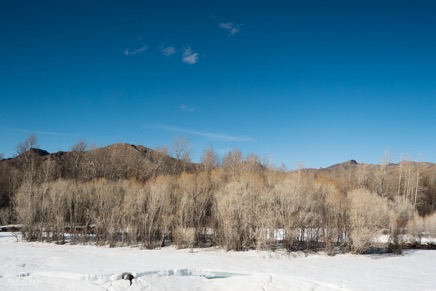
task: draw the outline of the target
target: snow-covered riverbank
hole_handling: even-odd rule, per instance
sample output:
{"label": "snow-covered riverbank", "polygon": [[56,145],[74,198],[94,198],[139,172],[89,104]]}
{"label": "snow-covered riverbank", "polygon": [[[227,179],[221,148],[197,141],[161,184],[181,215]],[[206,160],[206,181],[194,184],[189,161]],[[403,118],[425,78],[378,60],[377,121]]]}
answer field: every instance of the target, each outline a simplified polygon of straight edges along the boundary
{"label": "snow-covered riverbank", "polygon": [[[436,251],[407,251],[402,255],[361,256],[348,254],[331,257],[321,254],[304,255],[256,251],[240,252],[227,252],[217,249],[194,249],[193,254],[187,249],[166,248],[159,250],[141,250],[133,248],[113,248],[77,245],[61,245],[38,243],[17,242],[10,232],[2,232],[0,236],[0,290],[190,290],[436,290]],[[131,286],[129,281],[120,279],[123,272],[130,272],[136,276]]]}

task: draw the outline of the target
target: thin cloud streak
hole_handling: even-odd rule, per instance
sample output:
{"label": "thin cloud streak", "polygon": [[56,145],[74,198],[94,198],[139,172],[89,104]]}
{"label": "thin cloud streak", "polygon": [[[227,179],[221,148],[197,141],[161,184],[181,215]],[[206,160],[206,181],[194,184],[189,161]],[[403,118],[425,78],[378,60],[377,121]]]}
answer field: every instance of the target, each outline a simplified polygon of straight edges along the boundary
{"label": "thin cloud streak", "polygon": [[8,130],[30,134],[43,135],[55,136],[59,136],[70,135],[70,133],[54,132],[50,131],[38,130],[22,129],[16,128],[9,128]]}
{"label": "thin cloud streak", "polygon": [[194,130],[183,128],[171,126],[161,125],[157,125],[156,128],[168,131],[170,131],[178,133],[191,135],[203,137],[208,138],[212,140],[224,141],[229,142],[255,142],[256,140],[252,138],[244,136],[238,136],[230,135],[223,133],[218,133],[206,132]]}
{"label": "thin cloud streak", "polygon": [[127,48],[123,53],[126,57],[127,56],[137,55],[141,54],[148,49],[148,45],[147,44],[145,45],[144,46],[140,48],[130,52]]}

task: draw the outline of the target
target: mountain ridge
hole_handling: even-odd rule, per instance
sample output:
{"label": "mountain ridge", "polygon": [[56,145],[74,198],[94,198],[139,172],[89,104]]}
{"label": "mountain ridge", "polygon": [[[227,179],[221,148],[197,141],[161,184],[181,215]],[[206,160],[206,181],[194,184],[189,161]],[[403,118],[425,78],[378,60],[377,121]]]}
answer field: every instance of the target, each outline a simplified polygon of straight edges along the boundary
{"label": "mountain ridge", "polygon": [[[202,164],[193,162],[181,161],[171,156],[167,153],[152,149],[145,146],[126,143],[115,143],[106,146],[90,148],[81,152],[71,151],[59,151],[51,153],[41,148],[30,148],[29,152],[39,157],[44,161],[51,159],[60,162],[75,153],[86,155],[97,155],[103,152],[107,152],[106,154],[112,155],[116,152],[120,153],[124,156],[129,155],[137,158],[144,157],[148,158],[153,162],[159,159],[164,159],[167,164],[181,162],[193,170],[202,170]],[[346,161],[338,163],[322,168],[304,168],[301,170],[310,171],[333,171],[353,169],[363,165],[370,167],[379,166],[384,164],[370,164],[358,162],[354,158]],[[436,163],[422,161],[424,162],[418,162],[412,161],[427,168],[436,168]],[[0,162],[19,160],[21,155],[26,154],[27,153],[23,153],[14,157],[0,159]],[[404,161],[397,163],[390,163],[384,165],[388,167],[395,167],[406,161]]]}

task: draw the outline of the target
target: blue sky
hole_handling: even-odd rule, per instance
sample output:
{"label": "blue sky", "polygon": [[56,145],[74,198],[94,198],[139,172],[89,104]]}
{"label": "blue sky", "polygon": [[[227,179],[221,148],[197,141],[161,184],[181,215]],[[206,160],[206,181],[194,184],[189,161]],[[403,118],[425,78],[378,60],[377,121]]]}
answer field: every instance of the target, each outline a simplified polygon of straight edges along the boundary
{"label": "blue sky", "polygon": [[396,163],[404,155],[416,160],[436,162],[436,3],[428,1],[18,1],[2,2],[0,12],[0,151],[7,157],[13,156],[17,144],[33,133],[37,135],[40,147],[49,151],[68,150],[80,139],[98,146],[124,142],[152,147],[166,145],[170,147],[175,137],[188,138],[193,149],[194,162],[210,144],[220,154],[237,147],[245,154],[256,153],[262,158],[270,155],[277,165],[284,164],[291,170],[298,163],[317,168],[352,159],[359,162],[378,163],[387,149]]}

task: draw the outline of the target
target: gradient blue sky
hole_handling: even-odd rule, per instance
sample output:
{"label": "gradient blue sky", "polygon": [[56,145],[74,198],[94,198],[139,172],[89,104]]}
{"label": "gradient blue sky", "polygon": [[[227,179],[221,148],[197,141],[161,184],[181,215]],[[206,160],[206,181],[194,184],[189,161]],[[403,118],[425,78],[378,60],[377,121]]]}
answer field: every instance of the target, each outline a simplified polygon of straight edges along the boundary
{"label": "gradient blue sky", "polygon": [[13,156],[17,144],[34,132],[38,137],[40,147],[49,151],[68,150],[81,138],[100,147],[120,141],[152,147],[171,144],[176,136],[189,138],[195,162],[204,149],[211,145],[221,154],[237,146],[245,155],[254,152],[261,157],[272,156],[276,165],[284,164],[291,169],[298,163],[317,168],[352,159],[359,162],[378,163],[387,149],[396,163],[404,154],[416,160],[436,162],[436,5],[434,1],[23,1],[2,1],[0,10],[0,151],[7,157]]}

